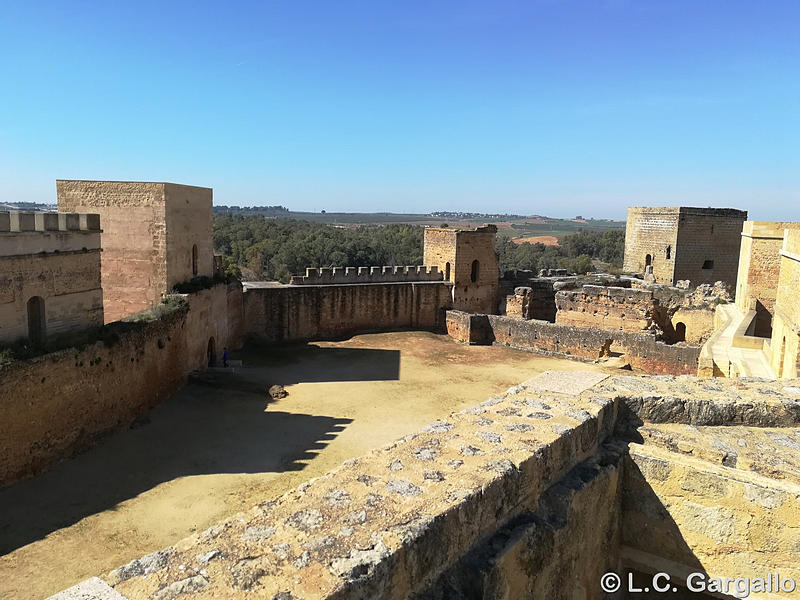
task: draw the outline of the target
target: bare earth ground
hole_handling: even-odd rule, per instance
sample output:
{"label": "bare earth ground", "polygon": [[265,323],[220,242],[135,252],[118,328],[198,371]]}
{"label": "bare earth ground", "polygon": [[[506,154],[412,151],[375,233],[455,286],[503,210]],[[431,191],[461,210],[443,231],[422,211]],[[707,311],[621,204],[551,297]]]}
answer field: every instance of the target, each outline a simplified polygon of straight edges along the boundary
{"label": "bare earth ground", "polygon": [[[271,349],[248,348],[239,354],[247,367],[234,375],[224,374],[188,385],[135,427],[108,437],[101,444],[39,476],[0,491],[0,599],[38,599],[163,547],[252,505],[285,492],[305,480],[329,471],[345,460],[392,441],[454,411],[461,410],[547,369],[574,370],[600,369],[594,365],[544,357],[500,347],[461,346],[446,336],[423,333],[393,333],[357,336],[344,342],[324,342]],[[276,382],[285,386],[290,396],[267,404],[265,390]]]}
{"label": "bare earth ground", "polygon": [[544,235],[537,236],[523,237],[513,238],[512,241],[518,243],[529,243],[533,244],[540,243],[546,246],[558,246],[559,244],[558,238],[554,236]]}

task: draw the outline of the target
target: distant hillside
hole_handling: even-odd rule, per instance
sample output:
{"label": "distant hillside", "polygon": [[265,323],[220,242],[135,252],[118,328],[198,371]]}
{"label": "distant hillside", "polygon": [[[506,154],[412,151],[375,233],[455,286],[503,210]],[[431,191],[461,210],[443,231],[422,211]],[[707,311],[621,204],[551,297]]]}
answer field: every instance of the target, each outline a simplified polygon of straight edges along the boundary
{"label": "distant hillside", "polygon": [[501,234],[505,233],[514,238],[522,238],[543,235],[558,237],[581,231],[604,231],[624,228],[626,222],[603,219],[585,218],[579,215],[573,219],[560,219],[537,215],[526,216],[513,214],[462,212],[456,211],[436,211],[429,213],[395,213],[385,212],[371,213],[317,212],[292,211],[283,206],[242,207],[221,205],[214,207],[214,215],[260,215],[268,218],[301,220],[316,223],[349,227],[361,225],[392,224],[412,224],[426,226],[472,227],[485,223],[495,223]]}

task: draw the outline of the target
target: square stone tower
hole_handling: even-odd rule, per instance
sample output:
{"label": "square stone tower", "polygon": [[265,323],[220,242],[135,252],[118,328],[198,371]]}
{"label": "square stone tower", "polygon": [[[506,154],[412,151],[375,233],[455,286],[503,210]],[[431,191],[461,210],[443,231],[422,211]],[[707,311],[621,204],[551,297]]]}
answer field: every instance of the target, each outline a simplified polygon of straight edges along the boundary
{"label": "square stone tower", "polygon": [[170,183],[103,181],[57,180],[58,211],[99,213],[103,224],[102,245],[102,280],[106,322],[114,321],[154,305],[177,284],[198,276],[213,276],[212,225],[212,189]]}
{"label": "square stone tower", "polygon": [[656,283],[674,285],[680,280],[690,280],[692,286],[721,280],[733,287],[736,283],[740,242],[743,223],[747,218],[747,211],[727,208],[658,207],[629,207],[626,228],[624,267],[625,272],[643,274],[651,269]]}
{"label": "square stone tower", "polygon": [[423,261],[426,266],[437,266],[444,275],[444,280],[453,282],[453,308],[472,313],[495,314],[497,310],[499,283],[499,274],[498,259],[495,249],[496,225],[487,225],[473,229],[440,228],[436,227],[426,228],[424,235],[424,256]]}

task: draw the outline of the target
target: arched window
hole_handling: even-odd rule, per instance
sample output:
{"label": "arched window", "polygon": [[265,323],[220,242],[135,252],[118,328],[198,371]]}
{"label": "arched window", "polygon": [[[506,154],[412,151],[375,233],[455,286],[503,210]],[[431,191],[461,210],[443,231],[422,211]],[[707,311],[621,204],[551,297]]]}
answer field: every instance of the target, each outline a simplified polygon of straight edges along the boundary
{"label": "arched window", "polygon": [[197,276],[198,272],[198,250],[196,244],[192,246],[192,272],[193,276]]}
{"label": "arched window", "polygon": [[675,330],[677,341],[685,341],[686,337],[686,325],[682,322],[678,322],[675,326]]}
{"label": "arched window", "polygon": [[39,296],[34,296],[29,299],[27,303],[28,333],[29,340],[34,344],[39,344],[43,343],[46,337],[46,324],[45,303],[43,298]]}
{"label": "arched window", "polygon": [[477,259],[472,262],[471,269],[471,282],[476,283],[479,277],[479,269],[480,267],[479,262]]}
{"label": "arched window", "polygon": [[671,245],[668,245],[666,248],[666,258],[667,260],[671,259]]}
{"label": "arched window", "polygon": [[450,262],[445,263],[445,271],[444,278],[445,282],[450,280],[450,276],[451,268]]}
{"label": "arched window", "polygon": [[649,254],[647,254],[645,258],[645,266],[651,266],[652,264],[652,256]]}

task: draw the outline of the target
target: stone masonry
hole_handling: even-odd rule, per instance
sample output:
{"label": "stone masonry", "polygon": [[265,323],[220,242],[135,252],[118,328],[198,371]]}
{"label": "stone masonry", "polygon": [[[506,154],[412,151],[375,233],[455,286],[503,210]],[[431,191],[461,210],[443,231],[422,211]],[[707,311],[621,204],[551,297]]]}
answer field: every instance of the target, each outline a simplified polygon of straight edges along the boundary
{"label": "stone masonry", "polygon": [[60,180],[56,182],[59,211],[82,211],[99,213],[103,224],[102,285],[104,292],[105,322],[114,321],[154,305],[177,284],[198,276],[213,276],[212,223],[212,189],[167,183]]}
{"label": "stone masonry", "polygon": [[457,413],[308,482],[277,499],[269,499],[198,534],[54,596],[53,600],[78,597],[83,587],[102,598],[203,600],[212,598],[331,599],[556,598],[566,589],[579,598],[604,599],[599,577],[609,571],[651,578],[656,572],[665,572],[682,599],[687,589],[723,577],[762,577],[771,572],[800,581],[799,557],[800,439],[800,382],[723,381],[681,377],[608,376],[596,373],[547,372],[461,413]]}
{"label": "stone masonry", "polygon": [[453,283],[453,308],[475,313],[496,314],[498,305],[499,275],[498,258],[494,246],[497,228],[493,224],[473,229],[426,228],[424,236],[424,254],[423,263],[428,266],[436,266],[444,275],[444,280]]}
{"label": "stone masonry", "polygon": [[690,280],[693,286],[721,281],[733,286],[736,280],[740,235],[743,223],[747,217],[746,211],[731,209],[676,207],[629,207],[626,228],[624,267],[625,272],[643,274],[650,266],[656,283],[674,285],[680,280]]}
{"label": "stone masonry", "polygon": [[95,214],[32,212],[0,212],[0,343],[11,343],[23,338],[42,342],[49,336],[70,333],[103,324],[103,298],[100,279],[101,252],[100,247],[101,230],[99,217]]}

